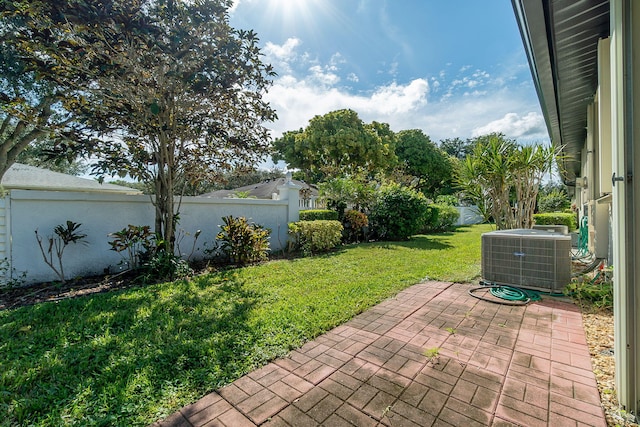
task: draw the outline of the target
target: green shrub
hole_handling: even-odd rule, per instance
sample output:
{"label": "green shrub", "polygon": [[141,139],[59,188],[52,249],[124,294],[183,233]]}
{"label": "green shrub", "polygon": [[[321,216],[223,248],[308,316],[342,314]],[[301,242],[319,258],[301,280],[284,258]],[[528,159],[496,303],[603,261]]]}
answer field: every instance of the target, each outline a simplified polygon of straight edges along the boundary
{"label": "green shrub", "polygon": [[459,204],[459,201],[457,197],[452,195],[438,195],[435,200],[435,204],[440,205],[444,205],[455,206]]}
{"label": "green shrub", "polygon": [[295,249],[300,249],[306,254],[327,251],[336,247],[340,244],[342,238],[343,226],[338,220],[315,220],[313,221],[300,221],[289,224],[289,234],[293,237],[292,246]]}
{"label": "green shrub", "polygon": [[539,194],[538,199],[538,206],[539,212],[544,213],[557,212],[564,211],[570,208],[571,204],[570,200],[565,192],[559,189],[552,189],[551,191],[545,194]]}
{"label": "green shrub", "polygon": [[343,223],[345,231],[345,240],[348,242],[358,242],[360,239],[365,237],[365,227],[368,227],[369,223],[368,218],[366,214],[357,210],[353,209],[345,212],[343,220]]}
{"label": "green shrub", "polygon": [[140,267],[142,258],[145,253],[153,250],[155,236],[150,226],[138,226],[131,224],[119,231],[113,232],[107,236],[113,238],[108,243],[112,250],[118,252],[123,258],[123,262],[126,263],[128,268],[132,269]]}
{"label": "green shrub", "polygon": [[552,213],[542,213],[534,214],[534,220],[535,224],[540,225],[564,225],[568,226],[569,230],[573,230],[577,229],[577,222],[575,214],[571,213],[554,212]]}
{"label": "green shrub", "polygon": [[138,278],[144,283],[150,284],[162,281],[172,281],[186,278],[193,275],[194,273],[187,260],[183,259],[179,256],[158,248],[148,255],[148,259],[144,260],[141,267],[142,273]]}
{"label": "green shrub", "polygon": [[338,212],[332,210],[326,209],[314,209],[310,210],[304,210],[299,212],[299,220],[302,221],[329,220],[338,220]]}
{"label": "green shrub", "polygon": [[253,223],[249,223],[245,217],[234,218],[233,216],[222,217],[224,224],[221,229],[216,238],[221,242],[221,249],[225,255],[229,258],[232,263],[243,265],[263,261],[268,258],[269,246],[269,236],[271,231],[258,224]]}
{"label": "green shrub", "polygon": [[445,231],[453,229],[459,217],[459,211],[454,206],[447,204],[433,204],[428,206],[427,212],[425,216],[424,232]]}
{"label": "green shrub", "polygon": [[422,228],[427,210],[428,203],[424,195],[409,188],[394,184],[380,188],[376,202],[369,216],[369,219],[372,225],[372,229],[379,238],[392,240],[404,240],[417,233]]}

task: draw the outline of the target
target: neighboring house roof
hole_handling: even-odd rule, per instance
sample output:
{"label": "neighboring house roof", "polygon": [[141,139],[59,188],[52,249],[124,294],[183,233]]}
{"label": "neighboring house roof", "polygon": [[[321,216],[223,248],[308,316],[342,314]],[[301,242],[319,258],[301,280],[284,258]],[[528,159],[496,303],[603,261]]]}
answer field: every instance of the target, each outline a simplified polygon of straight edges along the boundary
{"label": "neighboring house roof", "polygon": [[18,163],[14,163],[7,171],[2,178],[1,183],[2,187],[7,190],[13,189],[85,192],[117,193],[130,194],[141,194],[140,191],[132,188],[106,183],[101,184],[95,180],[78,177]]}
{"label": "neighboring house roof", "polygon": [[[277,179],[266,181],[256,184],[245,186],[230,190],[219,190],[200,195],[199,197],[204,197],[219,198],[232,197],[237,193],[247,193],[249,197],[261,199],[272,199],[272,193],[279,193],[278,187],[284,185],[287,179],[283,178],[277,178]],[[293,183],[305,189],[310,188],[312,196],[318,196],[318,192],[317,188],[302,181],[292,180]]]}

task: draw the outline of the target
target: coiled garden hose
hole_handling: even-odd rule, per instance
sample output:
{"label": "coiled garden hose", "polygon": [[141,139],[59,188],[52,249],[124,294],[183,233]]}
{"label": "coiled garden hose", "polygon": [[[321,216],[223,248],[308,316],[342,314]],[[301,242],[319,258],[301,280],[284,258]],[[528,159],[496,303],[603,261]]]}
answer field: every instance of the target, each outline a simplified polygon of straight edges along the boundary
{"label": "coiled garden hose", "polygon": [[[474,288],[468,290],[469,295],[482,300],[504,305],[523,306],[532,301],[537,301],[541,299],[540,294],[537,292],[523,289],[512,286],[489,284]],[[475,293],[478,292],[476,291],[489,289],[489,293],[500,300],[498,300],[484,297]]]}

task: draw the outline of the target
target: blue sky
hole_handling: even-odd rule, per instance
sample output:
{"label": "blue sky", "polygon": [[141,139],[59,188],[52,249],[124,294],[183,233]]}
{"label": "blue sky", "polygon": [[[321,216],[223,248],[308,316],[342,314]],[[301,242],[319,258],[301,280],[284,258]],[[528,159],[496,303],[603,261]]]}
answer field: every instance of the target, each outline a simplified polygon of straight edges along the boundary
{"label": "blue sky", "polygon": [[453,137],[467,138],[498,131],[523,143],[549,141],[510,1],[504,0],[236,0],[231,13],[231,23],[235,28],[254,29],[260,38],[265,60],[273,65],[278,75],[266,98],[277,111],[279,120],[269,124],[275,138],[285,131],[305,127],[313,116],[344,108],[352,108],[366,122],[377,121],[389,123],[393,131],[421,128],[434,142]]}

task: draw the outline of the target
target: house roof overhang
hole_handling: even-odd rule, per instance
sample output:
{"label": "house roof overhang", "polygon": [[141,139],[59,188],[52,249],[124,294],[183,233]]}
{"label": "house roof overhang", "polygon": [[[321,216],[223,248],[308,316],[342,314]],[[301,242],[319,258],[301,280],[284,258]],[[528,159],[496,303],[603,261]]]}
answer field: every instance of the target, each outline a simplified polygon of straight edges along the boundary
{"label": "house roof overhang", "polygon": [[581,174],[580,158],[587,132],[587,107],[593,100],[598,85],[597,68],[597,51],[598,39],[609,37],[609,0],[511,0],[521,35],[536,89],[551,141],[554,146],[562,148],[563,157],[561,161],[563,182],[568,185],[575,185],[576,178]]}

